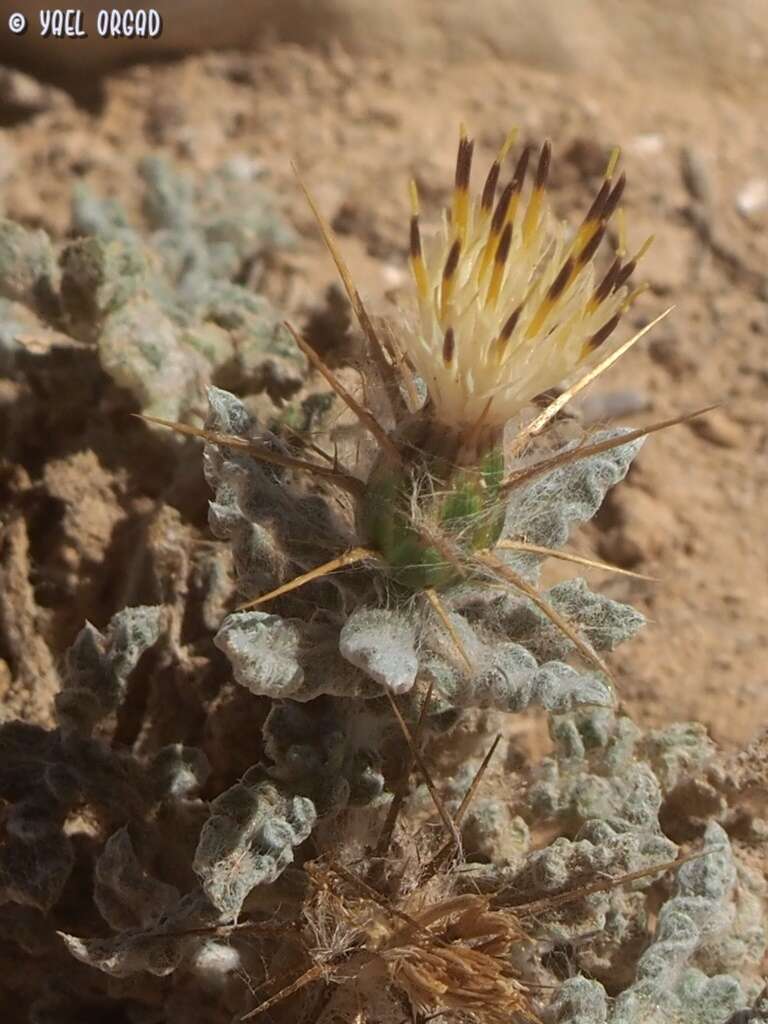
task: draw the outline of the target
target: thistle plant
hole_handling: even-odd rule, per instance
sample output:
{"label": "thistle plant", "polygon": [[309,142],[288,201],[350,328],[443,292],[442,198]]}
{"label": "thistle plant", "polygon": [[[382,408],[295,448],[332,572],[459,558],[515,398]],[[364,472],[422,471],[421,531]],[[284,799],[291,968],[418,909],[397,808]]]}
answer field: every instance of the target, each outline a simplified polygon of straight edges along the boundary
{"label": "thistle plant", "polygon": [[[472,143],[462,131],[452,199],[435,237],[428,237],[414,186],[409,240],[417,319],[393,325],[369,315],[328,225],[307,194],[362,331],[361,389],[336,374],[293,327],[294,342],[356,424],[323,437],[280,436],[263,428],[236,396],[212,386],[205,427],[145,418],[206,441],[203,460],[217,551],[229,544],[242,604],[222,620],[213,641],[228,661],[248,726],[248,768],[214,785],[217,768],[193,742],[156,744],[143,728],[130,751],[105,743],[134,673],[150,673],[157,701],[174,658],[190,680],[202,657],[181,642],[184,587],[171,616],[156,606],[120,611],[103,632],[86,625],[70,653],[53,732],[0,725],[1,796],[10,806],[7,844],[0,844],[0,895],[29,913],[16,932],[0,914],[0,935],[46,949],[40,916],[54,912],[74,872],[75,850],[62,825],[76,814],[94,819],[93,905],[82,926],[59,928],[58,942],[97,997],[59,988],[39,1001],[36,1020],[63,1020],[117,1004],[133,1019],[226,1022],[256,1018],[329,1024],[432,1019],[551,1024],[725,1024],[758,997],[757,970],[767,946],[763,882],[741,864],[725,830],[729,802],[712,777],[707,815],[685,823],[705,844],[684,850],[662,825],[664,813],[717,759],[702,727],[678,725],[646,735],[620,711],[606,655],[644,625],[640,613],[573,578],[544,590],[539,571],[546,557],[628,574],[563,549],[573,529],[594,515],[608,490],[625,476],[646,435],[686,419],[583,435],[559,417],[569,402],[651,329],[610,348],[612,332],[640,293],[629,281],[648,243],[629,256],[621,225],[613,252],[598,269],[625,186],[613,153],[594,200],[574,232],[555,219],[546,194],[551,148],[522,149],[507,185],[499,187],[514,140],[508,137],[477,195],[471,190]],[[548,713],[553,752],[535,764],[516,764],[501,716],[539,707]],[[206,748],[215,763],[230,737]],[[664,905],[655,924],[649,894]]]}
{"label": "thistle plant", "polygon": [[[305,188],[305,193],[335,261],[368,346],[370,360],[388,404],[386,425],[352,395],[292,327],[296,343],[379,446],[363,476],[320,449],[325,464],[298,458],[258,439],[149,419],[267,463],[321,477],[342,489],[355,505],[351,517],[360,542],[248,602],[244,608],[273,601],[308,582],[355,563],[366,562],[383,571],[399,593],[424,593],[442,619],[467,667],[469,659],[436,591],[478,576],[502,581],[527,597],[563,632],[586,660],[607,676],[607,666],[571,623],[499,554],[501,550],[579,559],[519,537],[501,537],[515,493],[558,468],[623,448],[679,419],[610,437],[585,440],[555,453],[541,456],[534,443],[573,397],[644,334],[648,326],[599,362],[596,357],[642,289],[630,290],[630,278],[650,239],[629,259],[621,243],[606,271],[598,277],[594,262],[625,188],[624,174],[614,180],[618,153],[612,153],[601,187],[574,236],[554,217],[545,195],[551,155],[549,142],[542,146],[529,190],[525,188],[532,147],[523,148],[510,181],[497,196],[501,168],[515,137],[509,135],[490,169],[479,197],[469,191],[474,144],[461,132],[452,201],[437,237],[422,246],[418,193],[414,183],[411,190],[410,261],[419,310],[418,324],[401,330],[377,330],[361,299],[331,231]],[[526,408],[558,386],[565,388],[534,419],[520,419]]]}

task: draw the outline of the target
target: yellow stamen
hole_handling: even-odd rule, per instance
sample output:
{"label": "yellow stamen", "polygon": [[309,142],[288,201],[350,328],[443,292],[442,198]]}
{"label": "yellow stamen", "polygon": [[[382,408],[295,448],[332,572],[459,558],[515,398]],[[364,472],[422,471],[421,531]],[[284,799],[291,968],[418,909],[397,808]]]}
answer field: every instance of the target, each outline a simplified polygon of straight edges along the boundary
{"label": "yellow stamen", "polygon": [[516,327],[523,309],[523,303],[521,303],[510,315],[505,322],[499,335],[493,344],[492,350],[497,366],[499,366],[508,350],[508,343]]}
{"label": "yellow stamen", "polygon": [[416,285],[419,298],[422,302],[427,299],[429,292],[429,285],[427,268],[424,260],[419,227],[419,200],[416,182],[412,180],[410,184],[410,195],[412,212],[411,221],[410,244],[410,262],[412,272]]}
{"label": "yellow stamen", "polygon": [[512,226],[507,223],[495,251],[493,272],[486,299],[486,306],[494,308],[498,299],[501,288],[511,243]]}
{"label": "yellow stamen", "polygon": [[469,196],[468,192],[473,150],[473,143],[468,137],[465,126],[461,124],[460,129],[460,138],[457,159],[453,200],[452,215],[453,226],[457,237],[463,240],[467,231],[469,207]]}
{"label": "yellow stamen", "polygon": [[517,129],[513,129],[507,136],[499,151],[497,156],[491,167],[481,196],[475,207],[477,216],[477,229],[478,233],[483,230],[492,214],[496,190],[501,169],[505,159],[517,136]]}
{"label": "yellow stamen", "polygon": [[524,339],[529,340],[539,333],[554,307],[555,303],[547,297],[543,300],[525,332]]}
{"label": "yellow stamen", "polygon": [[534,186],[523,223],[523,242],[526,247],[530,244],[539,225],[541,210],[549,169],[551,154],[551,147],[549,142],[545,142],[541,151],[534,182]]}
{"label": "yellow stamen", "polygon": [[420,215],[420,204],[417,183],[415,179],[411,179],[409,185],[409,195],[411,206],[411,211],[413,215]]}
{"label": "yellow stamen", "polygon": [[612,148],[604,175],[604,178],[610,180],[613,176],[620,157],[621,151],[619,145]]}
{"label": "yellow stamen", "polygon": [[429,284],[427,271],[421,256],[417,257],[411,256],[411,268],[420,300],[427,300],[429,292]]}
{"label": "yellow stamen", "polygon": [[508,134],[500,149],[498,159],[500,164],[502,163],[515,143],[518,135],[518,128],[514,127]]}
{"label": "yellow stamen", "polygon": [[640,296],[650,289],[650,286],[646,281],[636,287],[632,292],[630,292],[622,306],[622,312],[624,312],[630,308]]}
{"label": "yellow stamen", "polygon": [[632,262],[637,263],[643,258],[650,248],[655,239],[655,235],[650,235],[640,247],[632,258]]}
{"label": "yellow stamen", "polygon": [[544,189],[535,187],[531,195],[525,215],[523,223],[523,241],[525,246],[529,246],[531,242],[539,223],[541,207],[543,201]]}
{"label": "yellow stamen", "polygon": [[584,250],[599,229],[601,224],[600,218],[584,222],[579,229],[574,240],[571,250],[571,254],[578,257]]}
{"label": "yellow stamen", "polygon": [[461,255],[461,241],[456,237],[451,247],[443,270],[440,300],[440,322],[444,323],[450,308],[456,280],[456,273]]}

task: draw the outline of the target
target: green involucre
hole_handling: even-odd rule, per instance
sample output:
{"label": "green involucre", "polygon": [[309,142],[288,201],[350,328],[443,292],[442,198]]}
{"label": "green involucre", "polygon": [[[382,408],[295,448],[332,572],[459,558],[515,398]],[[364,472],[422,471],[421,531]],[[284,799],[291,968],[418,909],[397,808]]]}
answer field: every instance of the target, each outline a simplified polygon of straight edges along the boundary
{"label": "green involucre", "polygon": [[393,465],[389,460],[382,460],[371,473],[358,520],[368,542],[378,551],[391,570],[391,575],[399,584],[414,591],[445,586],[458,581],[460,573],[414,524],[411,510],[414,500],[422,517],[467,553],[491,547],[500,535],[504,520],[504,506],[499,500],[499,489],[505,469],[501,447],[492,449],[483,456],[477,468],[469,469],[449,465],[443,460],[425,460],[404,466]]}

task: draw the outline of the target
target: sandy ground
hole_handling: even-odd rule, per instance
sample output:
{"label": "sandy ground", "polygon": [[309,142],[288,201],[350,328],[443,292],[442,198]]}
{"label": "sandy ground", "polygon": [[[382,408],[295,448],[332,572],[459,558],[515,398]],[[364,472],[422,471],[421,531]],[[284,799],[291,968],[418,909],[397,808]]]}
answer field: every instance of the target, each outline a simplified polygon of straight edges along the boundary
{"label": "sandy ground", "polygon": [[[262,55],[210,54],[115,73],[104,81],[101,102],[85,110],[54,91],[15,111],[0,135],[4,213],[61,237],[68,227],[71,186],[79,176],[130,204],[135,201],[135,162],[149,149],[166,151],[187,168],[205,170],[238,153],[258,157],[302,241],[274,277],[273,299],[300,324],[334,276],[289,167],[294,159],[341,236],[346,256],[372,309],[395,316],[406,283],[407,181],[415,175],[429,202],[447,196],[459,122],[465,121],[478,143],[478,164],[487,163],[510,127],[518,124],[523,138],[554,140],[553,188],[558,211],[575,215],[588,201],[611,145],[620,144],[629,181],[625,205],[631,247],[653,232],[657,237],[639,276],[651,285],[631,317],[637,328],[674,303],[675,310],[594,388],[589,416],[600,418],[614,406],[632,413],[621,421],[642,424],[711,403],[722,404],[706,418],[649,439],[627,482],[614,491],[593,525],[576,539],[575,549],[660,578],[653,584],[610,578],[604,585],[610,595],[636,603],[651,619],[644,633],[613,658],[622,696],[643,723],[699,718],[726,747],[745,744],[768,719],[768,548],[765,529],[768,306],[768,205],[740,212],[750,187],[758,197],[768,169],[768,143],[760,126],[765,100],[749,78],[690,79],[674,64],[655,77],[651,59],[641,61],[636,76],[612,59],[550,72],[489,55],[461,64],[434,57],[353,59],[338,47],[325,56],[286,44]],[[92,546],[86,599],[75,605],[103,624],[116,597],[104,598],[113,533],[144,508],[142,475],[122,469],[119,430],[111,459],[89,453],[87,428],[80,435],[31,439],[28,461],[11,469],[45,485],[77,524],[36,525],[34,549],[14,565],[17,600],[30,602],[30,621],[57,638],[48,656],[55,660],[78,623],[40,593],[47,567],[66,558],[67,531],[78,530]]]}

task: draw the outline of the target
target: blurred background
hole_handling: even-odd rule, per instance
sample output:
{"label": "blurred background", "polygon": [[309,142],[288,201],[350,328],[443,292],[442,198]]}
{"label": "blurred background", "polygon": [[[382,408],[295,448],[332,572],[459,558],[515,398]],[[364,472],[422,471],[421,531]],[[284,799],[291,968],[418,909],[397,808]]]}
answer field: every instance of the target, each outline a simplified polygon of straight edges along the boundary
{"label": "blurred background", "polygon": [[[651,233],[657,237],[639,275],[650,287],[632,315],[637,328],[674,303],[675,311],[597,386],[580,410],[584,420],[644,423],[716,401],[723,405],[707,418],[654,437],[587,533],[576,539],[577,549],[661,579],[655,584],[611,580],[607,592],[641,606],[651,626],[616,658],[622,697],[645,722],[698,718],[729,746],[749,741],[768,712],[768,545],[766,541],[766,396],[768,389],[768,133],[768,5],[765,0],[472,0],[392,0],[255,0],[250,3],[156,2],[164,24],[160,39],[100,39],[95,31],[96,4],[83,4],[88,39],[40,39],[36,6],[3,2],[0,20],[0,177],[3,215],[29,228],[42,228],[60,243],[72,235],[72,189],[80,182],[140,216],[136,168],[147,154],[162,154],[194,179],[229,161],[253,170],[268,187],[299,243],[273,259],[260,285],[281,313],[304,325],[321,310],[333,273],[289,166],[295,160],[341,238],[344,252],[372,309],[391,313],[406,298],[407,182],[414,175],[433,208],[448,195],[460,120],[477,140],[475,175],[480,177],[509,128],[517,124],[523,140],[554,140],[552,187],[557,212],[575,218],[594,193],[611,146],[620,144],[629,181],[624,204],[631,249]],[[36,438],[19,458],[25,472],[49,487],[51,502],[74,501],[90,546],[87,563],[109,573],[115,531],[151,498],[152,484],[120,466],[120,431],[94,442],[98,464],[72,461],[91,442],[64,433]],[[33,546],[19,574],[31,623],[58,624],[62,644],[86,613],[100,624],[111,611],[101,591],[70,581],[67,600],[41,591],[39,579],[62,570],[73,528],[60,517],[50,529],[31,526]],[[31,23],[22,37],[7,30],[8,16],[21,10]],[[20,398],[10,385],[1,393],[6,404]]]}
{"label": "blurred background", "polygon": [[[77,8],[83,11],[90,38],[82,41],[41,39],[33,26],[38,8],[26,2],[1,4],[5,21],[11,12],[20,10],[30,18],[30,30],[20,39],[4,34],[3,59],[38,73],[78,78],[107,71],[123,63],[158,56],[178,56],[213,49],[263,49],[279,43],[295,43],[323,53],[340,46],[352,56],[460,62],[489,58],[513,61],[551,71],[582,71],[677,80],[679,86],[708,83],[757,85],[764,76],[768,30],[768,14],[763,0],[739,0],[725,5],[714,0],[670,0],[574,0],[568,4],[552,0],[479,0],[471,4],[450,0],[397,0],[383,5],[361,0],[252,0],[247,5],[225,0],[214,5],[206,0],[159,0],[153,6],[163,18],[163,34],[156,40],[99,39],[93,29],[98,11],[107,5],[86,1]],[[132,7],[117,3],[118,10]]]}

